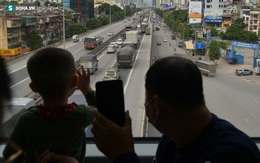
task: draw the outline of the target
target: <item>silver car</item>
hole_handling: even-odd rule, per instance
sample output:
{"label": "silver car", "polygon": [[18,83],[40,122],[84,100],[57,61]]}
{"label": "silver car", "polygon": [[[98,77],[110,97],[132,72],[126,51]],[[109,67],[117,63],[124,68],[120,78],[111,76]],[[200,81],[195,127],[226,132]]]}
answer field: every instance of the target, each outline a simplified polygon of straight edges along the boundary
{"label": "silver car", "polygon": [[117,51],[115,46],[111,45],[109,45],[107,49],[107,53],[115,53]]}

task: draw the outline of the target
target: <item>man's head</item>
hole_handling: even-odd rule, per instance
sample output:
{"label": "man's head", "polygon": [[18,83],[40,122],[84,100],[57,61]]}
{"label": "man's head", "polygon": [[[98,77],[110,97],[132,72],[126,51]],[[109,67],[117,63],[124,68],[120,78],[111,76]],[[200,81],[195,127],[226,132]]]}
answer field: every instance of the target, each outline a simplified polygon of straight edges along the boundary
{"label": "man's head", "polygon": [[43,98],[60,97],[66,96],[70,89],[73,78],[74,80],[76,70],[75,67],[74,59],[71,53],[66,50],[58,48],[50,47],[52,48],[46,48],[37,52],[28,60],[27,65],[28,72],[32,82],[30,86],[33,90],[40,93]]}
{"label": "man's head", "polygon": [[3,109],[3,104],[5,100],[9,100],[11,97],[10,82],[11,80],[8,74],[8,72],[6,66],[4,62],[4,59],[0,57],[0,77],[1,75],[0,84],[0,139],[2,135],[2,125]]}
{"label": "man's head", "polygon": [[201,73],[195,64],[191,61],[187,59],[178,57],[174,57],[173,56],[159,59],[151,66],[146,75],[146,80],[145,84],[146,92],[146,113],[150,122],[154,124],[157,122],[158,114],[162,113],[167,116],[180,114],[199,108],[205,105],[203,90],[202,79]]}

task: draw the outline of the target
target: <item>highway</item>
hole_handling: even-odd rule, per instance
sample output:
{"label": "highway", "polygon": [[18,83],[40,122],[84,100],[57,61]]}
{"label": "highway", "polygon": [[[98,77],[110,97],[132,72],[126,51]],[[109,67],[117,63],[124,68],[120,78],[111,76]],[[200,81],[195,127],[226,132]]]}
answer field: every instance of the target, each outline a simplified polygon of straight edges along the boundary
{"label": "highway", "polygon": [[[204,93],[207,107],[210,111],[214,113],[221,118],[225,119],[229,121],[238,128],[246,133],[251,137],[260,137],[260,85],[249,82],[242,79],[238,77],[230,75],[224,71],[219,71],[215,77],[209,77],[203,76]],[[165,34],[163,30],[153,32],[153,42],[152,55],[158,58],[167,56],[172,55],[185,57],[190,58],[190,57],[184,50],[180,48],[176,48],[176,52],[173,51],[173,47],[169,45],[169,40],[173,46],[174,41],[169,37],[171,36],[168,30]],[[147,130],[146,136],[151,137],[156,137],[161,135],[153,126],[149,124]],[[168,38],[168,42],[163,43],[164,36]],[[162,42],[162,46],[157,46],[156,44],[158,41]]]}
{"label": "highway", "polygon": [[[207,105],[210,110],[211,111],[220,117],[228,120],[251,137],[260,137],[260,86],[229,75],[223,71],[224,72],[217,72],[216,77],[203,77],[204,85],[204,91]],[[176,51],[174,51],[175,41],[170,39],[171,35],[169,31],[160,30],[153,32],[153,36],[149,35],[143,35],[141,38],[141,43],[133,69],[121,69],[121,78],[124,82],[125,98],[125,102],[126,110],[129,110],[132,118],[133,134],[135,137],[146,136],[159,136],[160,134],[150,125],[146,126],[146,122],[144,108],[144,82],[145,74],[150,64],[150,49],[152,46],[152,56],[156,56],[156,59],[166,56],[172,55],[190,58],[183,49],[176,47]],[[23,97],[30,92],[28,85],[30,81],[28,75],[26,68],[26,59],[9,66],[10,75],[13,80],[12,85],[13,97]],[[99,61],[99,67],[97,72],[91,76],[91,86],[95,89],[95,83],[103,79],[105,71],[109,68],[116,66],[116,54],[107,54],[104,52],[98,57]],[[84,49],[82,41],[75,43],[66,43],[66,49],[73,53],[75,60],[89,52],[90,51]],[[109,38],[107,34],[109,30],[109,26],[95,31],[89,35],[105,36],[105,41]],[[69,100],[79,103],[86,103],[82,95],[78,90],[77,90]],[[119,31],[124,28],[125,24],[123,22],[119,22],[112,25],[113,32]],[[163,42],[164,37],[168,37],[168,42]],[[161,42],[161,46],[156,45],[159,40]],[[152,43],[149,41],[153,37]],[[58,47],[62,48],[63,44]],[[171,46],[169,46],[169,42],[171,42]],[[129,24],[132,22],[126,22]],[[142,128],[144,125],[145,129]]]}

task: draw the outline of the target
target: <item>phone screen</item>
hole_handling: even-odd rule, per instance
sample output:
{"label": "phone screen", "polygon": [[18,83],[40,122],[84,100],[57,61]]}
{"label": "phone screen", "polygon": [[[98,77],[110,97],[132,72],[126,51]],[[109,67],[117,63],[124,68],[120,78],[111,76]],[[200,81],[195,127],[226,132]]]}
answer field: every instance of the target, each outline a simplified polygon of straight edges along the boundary
{"label": "phone screen", "polygon": [[100,112],[109,119],[120,126],[123,126],[124,124],[125,111],[124,102],[123,83],[121,80],[109,80],[107,81],[101,81],[96,83],[96,88],[97,108],[99,112]]}

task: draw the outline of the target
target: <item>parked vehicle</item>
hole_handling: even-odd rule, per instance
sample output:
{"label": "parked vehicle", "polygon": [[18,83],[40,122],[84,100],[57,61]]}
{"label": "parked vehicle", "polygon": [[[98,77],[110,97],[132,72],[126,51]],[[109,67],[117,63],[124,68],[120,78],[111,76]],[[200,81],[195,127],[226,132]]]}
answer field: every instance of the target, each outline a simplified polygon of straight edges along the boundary
{"label": "parked vehicle", "polygon": [[181,48],[184,46],[184,41],[178,41],[178,47]]}
{"label": "parked vehicle", "polygon": [[84,40],[84,45],[85,49],[95,49],[95,48],[103,43],[104,37],[96,36],[98,37],[86,37]]}
{"label": "parked vehicle", "polygon": [[115,53],[117,50],[115,46],[111,45],[109,45],[107,49],[107,53]]}
{"label": "parked vehicle", "polygon": [[157,42],[157,46],[161,46],[161,42]]}
{"label": "parked vehicle", "polygon": [[77,35],[73,35],[72,38],[73,42],[78,42],[79,40],[79,36]]}
{"label": "parked vehicle", "polygon": [[203,74],[207,76],[213,76],[217,73],[216,72],[217,65],[214,63],[201,60],[196,60],[195,63],[201,72]]}
{"label": "parked vehicle", "polygon": [[104,80],[116,80],[120,78],[120,70],[117,68],[109,68],[105,73],[103,81]]}
{"label": "parked vehicle", "polygon": [[235,72],[236,75],[240,76],[249,75],[253,75],[253,71],[248,69],[236,69]]}
{"label": "parked vehicle", "polygon": [[172,40],[176,39],[176,37],[177,36],[173,35],[171,37]]}
{"label": "parked vehicle", "polygon": [[163,42],[167,42],[168,41],[167,38],[164,38]]}
{"label": "parked vehicle", "polygon": [[90,73],[93,74],[94,74],[95,70],[96,72],[98,68],[98,61],[96,55],[92,54],[88,54],[88,55],[81,57],[80,56],[79,63],[79,64],[83,66],[86,71],[87,71],[87,67],[88,68],[90,69]]}
{"label": "parked vehicle", "polygon": [[117,54],[117,58],[118,68],[132,68],[135,60],[136,54],[136,49],[134,47],[127,45],[123,47],[122,47],[120,51]]}

